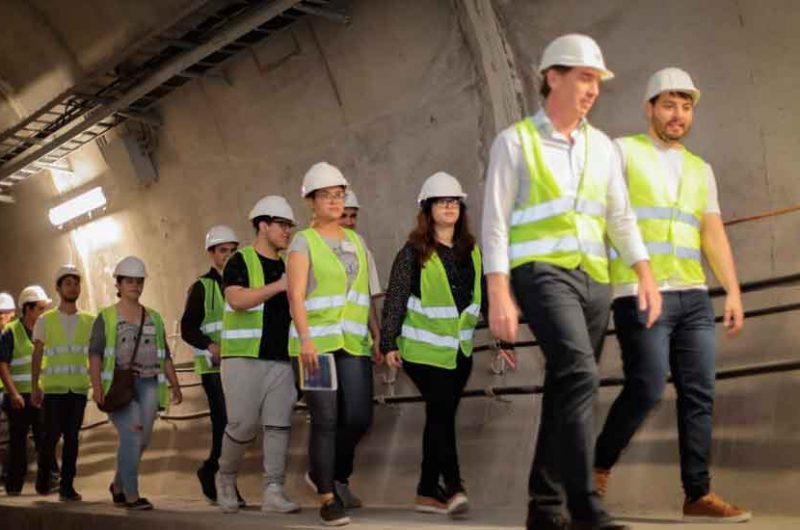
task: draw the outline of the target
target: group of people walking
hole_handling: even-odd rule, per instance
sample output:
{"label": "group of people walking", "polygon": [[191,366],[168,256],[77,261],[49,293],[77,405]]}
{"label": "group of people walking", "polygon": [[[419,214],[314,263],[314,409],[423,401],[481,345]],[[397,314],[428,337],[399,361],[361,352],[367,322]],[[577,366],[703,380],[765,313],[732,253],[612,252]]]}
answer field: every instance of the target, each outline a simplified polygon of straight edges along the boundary
{"label": "group of people walking", "polygon": [[[417,511],[461,516],[470,508],[458,458],[456,412],[472,369],[473,337],[483,314],[503,356],[514,367],[521,361],[513,350],[521,311],[546,359],[538,437],[529,482],[528,530],[625,529],[602,506],[616,462],[663,393],[668,371],[675,381],[685,517],[694,521],[746,521],[751,515],[711,492],[709,468],[714,382],[715,326],[701,260],[704,254],[727,294],[723,322],[732,335],[743,327],[742,304],[731,251],[721,220],[712,168],[680,143],[690,129],[700,93],[686,71],[665,67],[651,76],[643,102],[648,131],[613,141],[586,120],[604,82],[613,77],[596,42],[584,35],[560,36],[546,47],[540,64],[542,109],[500,133],[491,148],[483,202],[482,249],[471,231],[463,188],[454,176],[439,171],[425,180],[418,195],[416,224],[394,260],[380,320],[374,303],[381,290],[371,252],[355,230],[359,205],[341,170],[322,161],[304,175],[300,194],[312,213],[310,226],[293,234],[297,220],[287,199],[272,194],[259,200],[248,215],[255,234],[251,244],[243,247],[233,230],[223,224],[210,229],[204,242],[212,267],[190,287],[181,324],[182,338],[194,348],[195,368],[208,399],[212,428],[211,453],[196,473],[205,497],[229,514],[246,505],[236,485],[244,453],[261,430],[263,458],[262,511],[288,513],[300,510],[283,489],[293,408],[301,392],[311,419],[305,480],[319,498],[320,518],[325,525],[347,525],[351,511],[364,504],[350,486],[357,446],[372,424],[373,363],[404,369],[425,402],[422,460],[415,501]],[[150,439],[158,409],[182,398],[160,314],[139,304],[147,274],[141,259],[127,256],[113,271],[120,301],[94,316],[77,310],[81,275],[73,266],[62,267],[55,279],[61,305],[45,313],[50,302],[42,288],[31,285],[20,295],[21,317],[8,323],[0,341],[0,377],[5,384],[12,442],[6,491],[13,496],[22,490],[25,438],[39,407],[44,409],[46,435],[40,450],[38,492],[48,493],[55,443],[64,436],[59,495],[65,501],[81,499],[73,487],[78,434],[90,385],[94,402],[108,410],[107,396],[120,370],[133,369],[134,385],[131,400],[109,413],[119,436],[116,474],[109,488],[114,502],[135,510],[153,508],[138,492],[138,465]],[[595,444],[593,437],[593,410],[599,385],[598,362],[612,307],[626,381]],[[336,372],[328,389],[305,388],[306,377],[321,372]],[[9,302],[0,294],[0,319]]]}

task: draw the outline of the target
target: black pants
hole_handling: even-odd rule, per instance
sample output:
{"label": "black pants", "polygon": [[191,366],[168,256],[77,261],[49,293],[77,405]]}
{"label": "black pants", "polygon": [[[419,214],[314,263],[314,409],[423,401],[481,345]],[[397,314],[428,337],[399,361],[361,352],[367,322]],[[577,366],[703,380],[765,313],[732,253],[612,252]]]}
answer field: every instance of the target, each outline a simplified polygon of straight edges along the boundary
{"label": "black pants", "polygon": [[49,394],[45,396],[43,408],[44,425],[41,448],[39,456],[39,470],[37,474],[37,488],[46,490],[50,479],[50,471],[55,465],[55,452],[59,438],[63,436],[60,488],[61,492],[70,492],[73,487],[78,455],[80,429],[82,425],[87,398],[81,394],[70,393],[64,394]]}
{"label": "black pants", "polygon": [[[356,446],[370,427],[373,415],[372,398],[373,385],[372,378],[372,359],[368,356],[352,356],[341,350],[334,353],[338,382],[337,392],[325,391],[304,391],[304,399],[308,405],[311,417],[311,430],[309,442],[309,451],[310,475],[317,487],[319,494],[333,493],[334,480],[347,484],[352,473]],[[293,359],[293,365],[297,374],[297,359]]]}
{"label": "black pants", "polygon": [[568,509],[573,519],[599,521],[607,517],[598,497],[594,492],[592,471],[593,457],[592,443],[593,409],[599,384],[597,358],[601,350],[610,312],[609,287],[594,281],[583,271],[566,269],[538,262],[518,267],[511,272],[514,292],[532,332],[538,341],[545,358],[545,376],[541,417],[535,455],[529,481],[529,520],[538,516],[550,517],[561,513],[563,501],[562,488],[566,493]]}
{"label": "black pants", "polygon": [[217,473],[219,466],[218,461],[221,453],[222,445],[222,440],[227,422],[227,418],[225,400],[222,385],[221,377],[219,373],[210,373],[201,375],[202,384],[208,401],[212,428],[212,444],[208,458],[203,462],[203,468],[213,473]]}
{"label": "black pants", "polygon": [[9,425],[9,442],[8,465],[6,477],[6,492],[21,492],[23,487],[28,464],[27,455],[27,435],[32,429],[38,456],[38,468],[43,469],[50,469],[46,462],[42,460],[42,433],[43,429],[41,409],[32,406],[29,393],[22,394],[25,402],[25,407],[21,409],[12,409],[10,396],[6,396],[4,403]]}
{"label": "black pants", "polygon": [[471,373],[473,360],[459,352],[456,368],[452,370],[404,361],[404,369],[419,390],[425,402],[426,420],[423,436],[423,455],[420,478],[417,489],[417,494],[423,496],[435,496],[440,478],[444,480],[445,490],[450,494],[463,490],[458,458],[455,419],[462,392]]}

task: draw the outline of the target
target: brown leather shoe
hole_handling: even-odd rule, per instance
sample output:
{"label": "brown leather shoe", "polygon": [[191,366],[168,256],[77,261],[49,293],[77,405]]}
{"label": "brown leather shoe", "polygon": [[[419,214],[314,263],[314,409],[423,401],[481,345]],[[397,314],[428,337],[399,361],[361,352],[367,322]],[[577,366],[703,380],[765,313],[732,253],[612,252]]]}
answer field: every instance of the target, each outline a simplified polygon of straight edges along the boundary
{"label": "brown leather shoe", "polygon": [[598,496],[602,498],[606,496],[607,491],[608,483],[610,477],[611,469],[606,469],[594,468],[594,481],[595,491]]}
{"label": "brown leather shoe", "polygon": [[726,523],[743,522],[749,521],[753,517],[751,513],[727,502],[714,493],[710,493],[693,502],[686,500],[683,507],[684,520],[695,522],[722,522]]}

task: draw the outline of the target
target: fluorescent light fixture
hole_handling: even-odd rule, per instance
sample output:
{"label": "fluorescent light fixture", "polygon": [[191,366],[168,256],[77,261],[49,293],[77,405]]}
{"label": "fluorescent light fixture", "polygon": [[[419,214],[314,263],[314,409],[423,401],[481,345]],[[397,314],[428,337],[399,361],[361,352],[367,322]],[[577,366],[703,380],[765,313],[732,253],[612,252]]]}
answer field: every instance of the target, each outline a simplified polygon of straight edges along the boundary
{"label": "fluorescent light fixture", "polygon": [[52,224],[59,227],[72,220],[85,214],[91,214],[92,211],[103,207],[108,203],[101,187],[96,187],[88,191],[75,197],[49,210],[49,219]]}

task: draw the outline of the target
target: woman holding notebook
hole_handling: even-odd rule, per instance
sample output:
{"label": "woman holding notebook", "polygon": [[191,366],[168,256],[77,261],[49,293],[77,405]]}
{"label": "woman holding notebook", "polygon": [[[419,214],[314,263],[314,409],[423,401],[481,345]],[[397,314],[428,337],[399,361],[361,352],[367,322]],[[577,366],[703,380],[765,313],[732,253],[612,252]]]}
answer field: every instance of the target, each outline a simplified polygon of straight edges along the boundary
{"label": "woman holding notebook", "polygon": [[356,233],[339,225],[348,183],[336,167],[322,161],[311,167],[303,178],[302,193],[313,213],[312,226],[297,233],[289,248],[287,272],[289,302],[293,320],[289,338],[289,351],[311,414],[311,431],[309,445],[310,468],[305,479],[320,497],[322,523],[332,527],[349,524],[345,509],[361,507],[361,502],[349,489],[349,478],[352,472],[355,448],[372,423],[372,345],[368,324],[370,302],[369,289],[369,269],[366,246]]}

